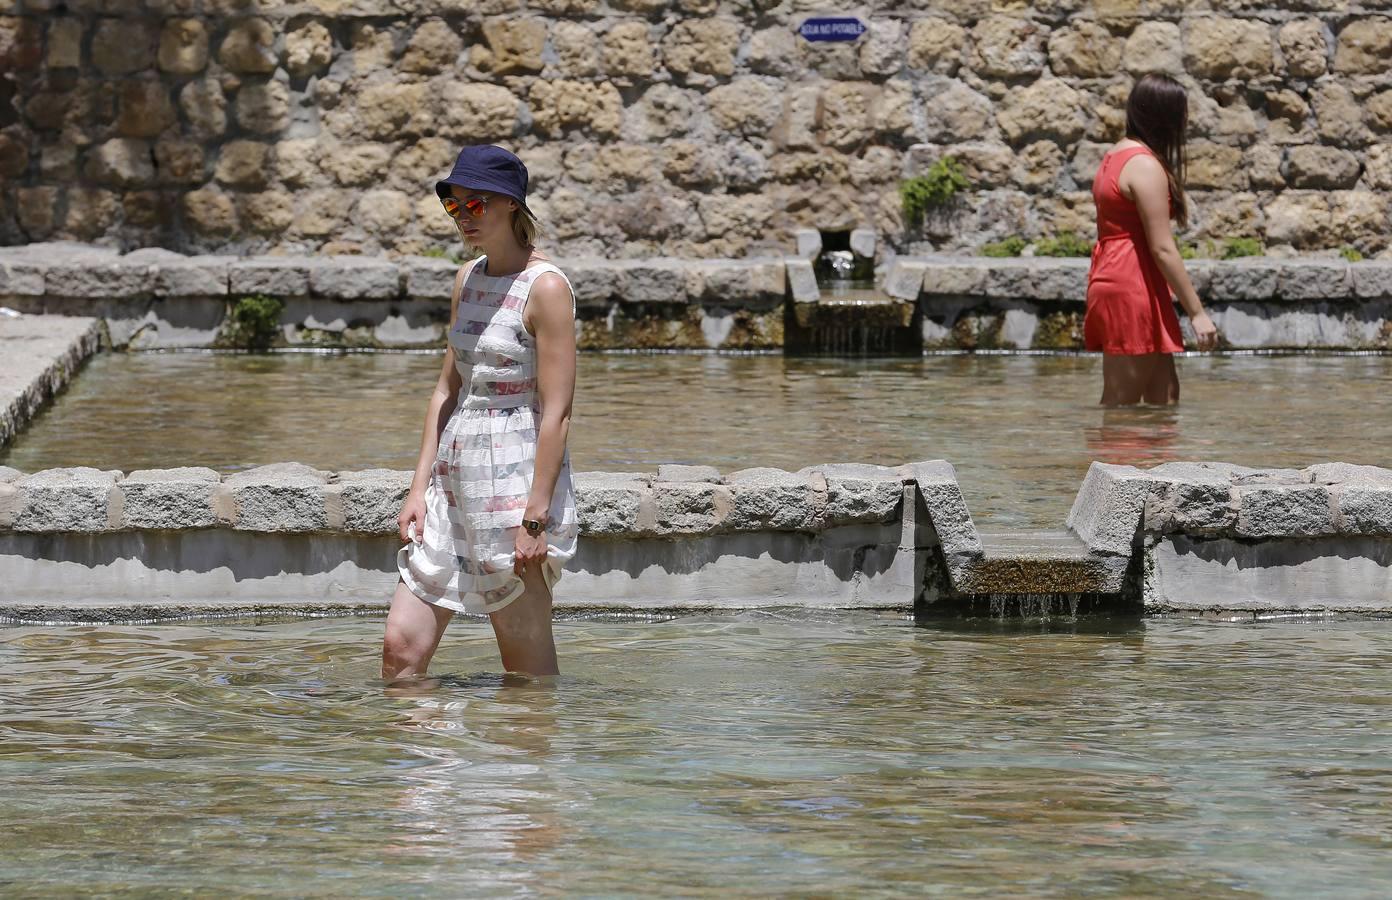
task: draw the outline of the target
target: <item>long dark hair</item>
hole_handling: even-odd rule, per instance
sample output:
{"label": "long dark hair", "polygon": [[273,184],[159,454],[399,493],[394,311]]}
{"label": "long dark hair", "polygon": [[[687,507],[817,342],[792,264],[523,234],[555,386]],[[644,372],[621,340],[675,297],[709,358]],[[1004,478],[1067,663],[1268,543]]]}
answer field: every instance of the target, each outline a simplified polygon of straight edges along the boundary
{"label": "long dark hair", "polygon": [[1183,187],[1186,174],[1185,146],[1188,115],[1187,96],[1182,84],[1167,75],[1151,73],[1144,76],[1135,84],[1128,98],[1126,108],[1126,136],[1145,144],[1160,160],[1166,172],[1171,198],[1171,217],[1181,225],[1187,221],[1187,200]]}

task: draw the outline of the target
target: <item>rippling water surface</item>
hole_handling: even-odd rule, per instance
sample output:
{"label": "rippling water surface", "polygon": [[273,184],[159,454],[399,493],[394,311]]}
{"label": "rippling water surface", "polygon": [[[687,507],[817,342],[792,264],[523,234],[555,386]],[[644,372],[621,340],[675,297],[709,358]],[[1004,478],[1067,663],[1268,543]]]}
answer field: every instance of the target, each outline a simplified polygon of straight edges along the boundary
{"label": "rippling water surface", "polygon": [[[1387,465],[1392,438],[1392,356],[1202,357],[1180,359],[1184,401],[1178,409],[1099,409],[1100,359],[1086,356],[957,356],[898,359],[820,360],[762,356],[582,354],[571,444],[576,470],[649,471],[666,462],[715,465],[724,471],[759,465],[796,469],[819,462],[854,461],[890,464],[937,458],[953,461],[975,519],[985,527],[1060,527],[1091,460],[1147,466],[1173,460],[1220,460],[1258,466],[1300,466],[1330,460]],[[159,353],[108,354],[93,360],[63,397],[0,455],[0,462],[28,471],[78,464],[118,470],[203,464],[224,471],[291,459],[330,470],[414,467],[427,398],[439,370],[439,354],[251,355]]]}
{"label": "rippling water surface", "polygon": [[574,620],[557,625],[564,677],[555,687],[501,679],[487,625],[456,621],[434,663],[439,680],[392,688],[376,679],[380,619],[132,626],[0,628],[0,834],[0,885],[8,893],[369,895],[856,895],[1386,896],[1392,880],[1392,632],[1379,621],[1243,625],[1162,620],[920,625],[891,616],[759,613],[652,621]]}

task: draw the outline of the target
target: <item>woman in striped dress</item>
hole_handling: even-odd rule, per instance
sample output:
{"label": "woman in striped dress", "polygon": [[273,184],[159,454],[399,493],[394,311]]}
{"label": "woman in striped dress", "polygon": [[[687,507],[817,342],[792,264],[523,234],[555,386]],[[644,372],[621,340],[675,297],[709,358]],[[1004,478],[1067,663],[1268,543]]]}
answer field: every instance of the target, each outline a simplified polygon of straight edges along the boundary
{"label": "woman in striped dress", "polygon": [[436,184],[437,194],[466,242],[484,254],[461,269],[455,280],[445,362],[428,406],[418,465],[398,522],[404,545],[398,557],[399,580],[386,624],[382,665],[384,679],[423,674],[455,612],[489,615],[506,670],[538,676],[558,673],[551,623],[553,587],[576,547],[577,523],[566,443],[572,404],[576,362],[573,297],[567,277],[535,248],[537,222],[526,205],[527,169],[515,155],[493,145],[463,148],[450,177]]}

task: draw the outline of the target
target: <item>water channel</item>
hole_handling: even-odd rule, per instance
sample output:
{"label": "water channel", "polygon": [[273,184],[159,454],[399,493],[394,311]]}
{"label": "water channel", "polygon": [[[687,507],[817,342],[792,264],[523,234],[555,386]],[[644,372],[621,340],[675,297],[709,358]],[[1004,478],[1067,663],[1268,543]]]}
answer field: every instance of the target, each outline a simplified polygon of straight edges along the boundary
{"label": "water channel", "polygon": [[1378,897],[1392,880],[1392,631],[1379,622],[1227,623],[1162,620],[916,624],[902,616],[772,612],[653,621],[569,620],[556,627],[565,674],[554,688],[501,679],[487,624],[456,621],[432,667],[440,681],[393,689],[376,680],[380,618],[77,627],[0,627],[0,774],[12,788],[0,795],[0,884],[22,894],[56,895],[497,896],[916,896]]}
{"label": "water channel", "polygon": [[[1222,460],[1257,466],[1299,466],[1330,460],[1385,465],[1392,440],[1392,356],[1207,356],[1180,359],[1183,401],[1177,409],[1099,409],[1100,360],[1091,356],[933,356],[905,359],[800,359],[758,355],[583,354],[570,444],[577,471],[652,471],[667,462],[714,465],[726,472],[750,466],[801,467],[821,462],[853,461],[889,464],[943,457],[954,463],[974,517],[983,528],[1059,527],[1091,460],[1146,466],[1172,460]],[[93,360],[62,397],[0,454],[0,462],[26,471],[82,465],[125,470],[202,464],[226,472],[265,463],[295,460],[330,470],[413,467],[425,403],[439,369],[439,355],[406,353],[237,355],[202,353],[104,354]]]}

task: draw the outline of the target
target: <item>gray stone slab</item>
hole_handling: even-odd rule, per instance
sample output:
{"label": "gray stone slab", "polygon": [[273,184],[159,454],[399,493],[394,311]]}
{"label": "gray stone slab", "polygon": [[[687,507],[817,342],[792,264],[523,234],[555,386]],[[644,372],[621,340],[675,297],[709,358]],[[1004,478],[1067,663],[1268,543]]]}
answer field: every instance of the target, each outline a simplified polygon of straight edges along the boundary
{"label": "gray stone slab", "polygon": [[1238,515],[1234,531],[1239,538],[1273,538],[1322,536],[1336,533],[1329,489],[1325,485],[1302,484],[1253,484],[1235,488]]}
{"label": "gray stone slab", "polygon": [[398,519],[410,488],[412,472],[383,469],[372,469],[360,471],[338,473],[337,484],[342,510],[344,529],[351,532],[386,534],[399,532]]}
{"label": "gray stone slab", "polygon": [[1385,481],[1353,480],[1334,486],[1331,490],[1334,523],[1338,531],[1345,534],[1392,536],[1392,484]]}
{"label": "gray stone slab", "polygon": [[451,260],[447,259],[416,256],[408,256],[401,260],[399,265],[403,276],[405,296],[409,298],[450,300],[453,293],[453,288],[460,266]]}
{"label": "gray stone slab", "polygon": [[708,533],[716,530],[722,525],[732,506],[731,490],[726,486],[704,482],[674,482],[654,481],[651,487],[655,517],[655,530],[658,535],[679,535]]}
{"label": "gray stone slab", "polygon": [[687,300],[685,272],[683,266],[675,260],[659,259],[625,261],[620,272],[619,300],[626,303],[671,304],[685,304]]}
{"label": "gray stone slab", "polygon": [[983,260],[960,257],[942,257],[929,260],[929,264],[925,271],[922,289],[924,294],[935,296],[972,296],[983,295],[986,289],[989,265],[997,260]]}
{"label": "gray stone slab", "polygon": [[1224,471],[1192,464],[1167,464],[1150,470],[1152,476],[1158,476],[1151,486],[1144,507],[1143,525],[1146,531],[1154,533],[1183,532],[1193,534],[1214,534],[1233,529],[1237,523],[1238,509],[1229,477]]}
{"label": "gray stone slab", "polygon": [[11,527],[18,532],[98,532],[113,527],[112,517],[119,523],[119,492],[115,487],[121,473],[117,471],[103,471],[88,467],[77,467],[46,470],[19,478],[13,484],[20,494],[17,511]]}
{"label": "gray stone slab", "polygon": [[827,485],[825,516],[827,527],[838,525],[884,523],[897,520],[900,514],[904,476],[894,469],[882,466],[848,463],[833,463],[803,468],[798,474],[806,475],[815,472],[825,478]]}
{"label": "gray stone slab", "polygon": [[0,446],[4,446],[77,374],[84,362],[100,349],[102,336],[101,322],[93,318],[33,315],[24,315],[18,318],[0,317]]}
{"label": "gray stone slab", "polygon": [[600,307],[622,300],[624,288],[623,269],[613,261],[593,259],[571,259],[556,262],[570,280],[578,307]]}
{"label": "gray stone slab", "polygon": [[794,302],[799,303],[816,303],[820,297],[820,293],[815,277],[815,273],[811,262],[805,259],[789,258],[784,261],[788,286]]}
{"label": "gray stone slab", "polygon": [[732,530],[815,531],[824,518],[825,490],[817,491],[806,476],[774,468],[758,467],[733,472],[726,478],[731,487],[732,506],[724,524]]}
{"label": "gray stone slab", "polygon": [[45,275],[46,267],[36,260],[26,257],[0,258],[0,297],[12,298],[27,297],[31,298],[43,296],[45,291]]}
{"label": "gray stone slab", "polygon": [[856,228],[851,231],[849,238],[849,245],[853,253],[866,258],[874,258],[877,247],[877,234],[874,229],[864,228]]}
{"label": "gray stone slab", "polygon": [[229,265],[229,294],[234,298],[258,294],[285,299],[308,296],[310,289],[309,261],[305,258],[289,257],[259,256],[236,260]]}
{"label": "gray stone slab", "polygon": [[1231,261],[1217,261],[1213,265],[1209,295],[1214,302],[1230,301],[1253,301],[1270,300],[1278,295],[1282,266],[1278,261],[1261,259],[1244,259]]}
{"label": "gray stone slab", "polygon": [[655,526],[655,515],[648,487],[652,476],[644,474],[592,472],[574,474],[578,519],[582,534],[601,536],[651,532]]}
{"label": "gray stone slab", "polygon": [[1105,555],[1130,556],[1138,532],[1142,524],[1147,495],[1156,480],[1153,475],[1137,468],[1092,462],[1065,523],[1088,545],[1092,552]]}
{"label": "gray stone slab", "polygon": [[924,503],[934,531],[950,569],[958,569],[961,565],[981,557],[984,551],[977,529],[971,517],[958,483],[954,467],[945,460],[935,460],[904,465],[897,472],[913,481]]}
{"label": "gray stone slab", "polygon": [[219,522],[213,507],[213,499],[220,480],[218,473],[207,467],[183,467],[174,469],[138,470],[127,475],[119,484],[123,499],[121,526],[128,529],[170,529],[215,527]]}
{"label": "gray stone slab", "polygon": [[230,270],[232,258],[221,256],[196,256],[161,260],[156,265],[154,281],[154,295],[161,298],[212,297],[224,298],[228,294],[230,286]]}
{"label": "gray stone slab", "polygon": [[1392,469],[1366,465],[1359,465],[1340,462],[1314,464],[1301,471],[1308,481],[1315,484],[1367,483],[1392,486]]}
{"label": "gray stone slab", "polygon": [[1351,277],[1354,296],[1363,299],[1392,299],[1392,261],[1384,260],[1366,260],[1351,266]]}
{"label": "gray stone slab", "polygon": [[20,470],[12,467],[0,465],[0,484],[6,484],[14,481],[25,474]]}
{"label": "gray stone slab", "polygon": [[1392,543],[1383,538],[1356,536],[1267,540],[1256,542],[1230,539],[1197,539],[1182,535],[1167,535],[1149,550],[1143,591],[1146,609],[1153,612],[1200,611],[1392,613]]}
{"label": "gray stone slab", "polygon": [[1349,264],[1342,260],[1284,260],[1280,263],[1277,293],[1284,300],[1342,299],[1352,296],[1352,279]]}
{"label": "gray stone slab", "polygon": [[923,288],[925,276],[930,264],[926,260],[900,257],[896,259],[890,267],[885,280],[884,291],[888,296],[916,303]]}
{"label": "gray stone slab", "polygon": [[240,530],[275,532],[297,532],[325,530],[330,524],[325,496],[328,477],[326,473],[298,463],[278,463],[259,467],[228,476],[223,483],[231,497],[235,512],[234,527]]}
{"label": "gray stone slab", "polygon": [[401,294],[401,272],[395,264],[383,259],[372,257],[333,256],[314,259],[309,268],[309,287],[312,294],[318,297],[341,300],[394,299]]}
{"label": "gray stone slab", "polygon": [[49,263],[45,271],[45,293],[50,296],[95,299],[104,301],[148,297],[154,294],[156,263],[123,258],[113,251],[109,253],[76,254],[57,258]]}
{"label": "gray stone slab", "polygon": [[1032,278],[1025,283],[1023,298],[1044,301],[1061,301],[1081,303],[1086,301],[1087,283],[1090,260],[1066,258],[1050,260],[1046,265],[1035,261]]}
{"label": "gray stone slab", "polygon": [[711,466],[671,464],[663,464],[658,467],[656,482],[703,482],[719,484],[724,481],[718,469]]}
{"label": "gray stone slab", "polygon": [[822,240],[820,232],[816,229],[800,228],[794,230],[793,235],[796,246],[796,254],[798,258],[809,261],[813,261],[820,255],[822,248]]}

